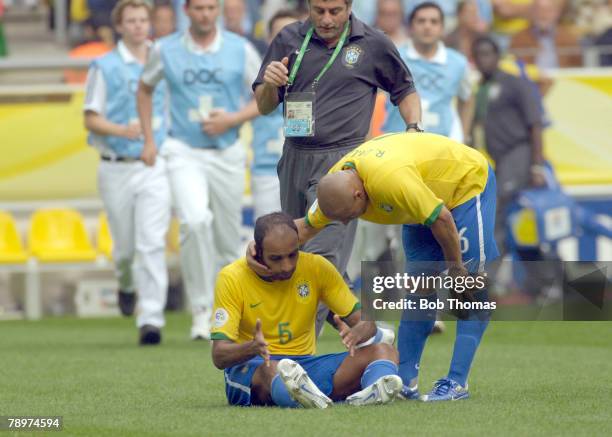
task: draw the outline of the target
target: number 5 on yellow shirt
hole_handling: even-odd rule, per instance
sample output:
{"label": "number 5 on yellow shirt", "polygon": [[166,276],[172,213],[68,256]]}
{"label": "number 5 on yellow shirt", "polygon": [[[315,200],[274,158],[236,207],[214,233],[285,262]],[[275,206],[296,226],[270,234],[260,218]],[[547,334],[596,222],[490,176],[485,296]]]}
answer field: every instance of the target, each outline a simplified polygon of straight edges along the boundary
{"label": "number 5 on yellow shirt", "polygon": [[289,326],[290,322],[282,322],[278,324],[279,334],[279,340],[280,344],[286,344],[291,341],[293,337],[292,332],[288,329],[286,328]]}

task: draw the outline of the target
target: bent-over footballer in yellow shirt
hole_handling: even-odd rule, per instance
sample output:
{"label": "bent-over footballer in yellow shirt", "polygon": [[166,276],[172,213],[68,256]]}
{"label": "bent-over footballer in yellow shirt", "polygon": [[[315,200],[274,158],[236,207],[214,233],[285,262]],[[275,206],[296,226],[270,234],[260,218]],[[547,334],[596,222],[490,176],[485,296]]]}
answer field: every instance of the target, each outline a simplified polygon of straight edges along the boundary
{"label": "bent-over footballer in yellow shirt", "polygon": [[[451,210],[483,192],[487,183],[489,168],[486,158],[476,150],[439,135],[422,133],[414,134],[403,133],[383,135],[365,143],[346,155],[331,168],[330,174],[346,170],[354,170],[361,180],[367,195],[366,209],[357,217],[365,220],[382,224],[422,224],[430,226],[438,218],[443,206]],[[305,221],[314,228],[320,228],[333,221],[324,214],[319,206],[320,199],[309,211]],[[334,196],[328,203],[337,202],[339,196]]]}
{"label": "bent-over footballer in yellow shirt", "polygon": [[[259,261],[269,268],[269,276],[260,277],[241,259],[225,267],[219,274],[215,290],[215,302],[212,335],[213,344],[212,356],[215,366],[224,370],[228,403],[232,405],[275,405],[287,407],[304,407],[327,408],[333,401],[346,400],[348,404],[360,405],[391,402],[402,389],[401,380],[397,374],[397,354],[392,345],[382,342],[375,323],[361,320],[360,305],[332,264],[322,256],[299,252],[298,233],[292,217],[282,213],[274,213],[258,218],[255,227],[255,241]],[[335,322],[342,340],[349,352],[315,356],[315,319],[319,302],[323,302],[335,312]]]}
{"label": "bent-over footballer in yellow shirt", "polygon": [[[435,274],[447,268],[450,276],[463,278],[469,274],[482,274],[488,261],[492,261],[499,256],[494,237],[496,198],[496,182],[494,173],[483,156],[478,151],[443,136],[425,133],[397,133],[372,139],[344,156],[318,183],[317,198],[304,219],[296,220],[302,244],[333,220],[347,223],[356,218],[383,224],[402,224],[403,243],[408,273],[416,275],[423,273]],[[489,314],[469,312],[466,320],[458,320],[457,335],[449,373],[438,381],[430,392],[420,398],[429,401],[457,400],[468,398],[467,378],[477,349],[488,322]],[[400,357],[399,373],[407,390],[406,397],[413,398],[419,396],[417,389],[419,362],[427,337],[431,333],[435,319],[407,310],[402,319],[398,333],[398,346]],[[488,299],[486,289],[474,294],[475,299],[484,301]],[[435,300],[435,292],[428,297]]]}

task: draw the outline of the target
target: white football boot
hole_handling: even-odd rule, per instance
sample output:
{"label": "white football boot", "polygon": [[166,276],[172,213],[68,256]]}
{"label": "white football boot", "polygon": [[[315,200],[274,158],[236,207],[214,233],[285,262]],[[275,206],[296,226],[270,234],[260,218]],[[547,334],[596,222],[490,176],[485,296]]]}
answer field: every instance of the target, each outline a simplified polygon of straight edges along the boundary
{"label": "white football boot", "polygon": [[403,385],[402,379],[397,375],[387,375],[380,378],[374,383],[362,390],[346,398],[346,402],[350,405],[359,406],[386,404],[392,402],[398,395],[402,389]]}
{"label": "white football boot", "polygon": [[305,408],[311,408],[326,409],[334,403],[323,393],[319,389],[310,378],[305,370],[295,361],[288,359],[281,359],[277,366],[277,370],[285,386],[293,399]]}

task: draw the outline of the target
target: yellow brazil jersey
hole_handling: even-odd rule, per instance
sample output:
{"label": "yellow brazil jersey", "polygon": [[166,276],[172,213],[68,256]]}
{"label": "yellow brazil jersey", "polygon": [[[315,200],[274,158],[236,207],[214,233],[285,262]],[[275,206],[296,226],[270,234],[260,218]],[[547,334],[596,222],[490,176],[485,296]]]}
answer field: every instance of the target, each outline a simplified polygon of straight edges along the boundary
{"label": "yellow brazil jersey", "polygon": [[212,332],[212,340],[229,340],[241,343],[253,340],[256,320],[261,318],[263,335],[269,344],[270,354],[289,355],[311,355],[315,353],[315,320],[318,303],[322,301],[335,313],[344,318],[360,307],[357,300],[352,294],[341,276],[330,262],[318,255],[300,252],[296,269],[291,279],[283,281],[267,282],[255,274],[248,266],[244,258],[238,260],[222,269],[217,279],[215,290],[214,318]]}
{"label": "yellow brazil jersey", "polygon": [[[437,218],[444,204],[449,210],[457,207],[484,191],[488,175],[488,164],[485,157],[476,150],[440,135],[425,133],[399,133],[380,136],[368,141],[346,155],[331,168],[330,173],[352,168],[356,170],[363,182],[368,198],[367,211],[359,218],[381,224],[420,224],[431,225]],[[306,219],[311,226],[319,228],[330,222],[315,202],[307,214]]]}

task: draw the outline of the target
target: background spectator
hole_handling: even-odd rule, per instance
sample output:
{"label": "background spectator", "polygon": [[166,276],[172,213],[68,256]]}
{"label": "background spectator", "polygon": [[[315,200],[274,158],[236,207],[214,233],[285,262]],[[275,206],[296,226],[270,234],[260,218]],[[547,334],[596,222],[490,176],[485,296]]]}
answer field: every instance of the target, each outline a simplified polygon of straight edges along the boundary
{"label": "background spectator", "polygon": [[174,33],[176,29],[176,17],[172,3],[160,2],[154,5],[152,17],[153,38],[157,39],[165,36]]}
{"label": "background spectator", "polygon": [[569,25],[559,25],[563,4],[560,0],[534,0],[532,4],[530,26],[514,35],[511,41],[510,49],[517,57],[530,64],[535,64],[542,70],[564,67],[576,67],[582,65],[582,58],[578,36]]}
{"label": "background spectator", "polygon": [[505,232],[506,208],[520,190],[539,183],[537,170],[543,165],[541,111],[539,103],[528,81],[504,72],[499,68],[500,50],[491,38],[484,36],[479,38],[474,42],[473,54],[476,65],[482,76],[476,95],[476,109],[472,132],[473,143],[476,148],[487,151],[496,164],[497,188],[498,192],[496,230],[495,235],[500,252],[504,253],[505,241]]}
{"label": "background spectator", "polygon": [[[434,2],[440,6],[444,14],[445,20],[445,30],[447,33],[455,29],[458,19],[457,15],[458,11],[459,0],[435,0]],[[490,0],[476,0],[478,16],[487,23],[491,23],[493,16],[491,4]],[[425,2],[425,0],[403,0],[405,13],[407,17],[418,4]]]}
{"label": "background spectator", "polygon": [[404,15],[402,1],[400,0],[378,0],[377,5],[376,27],[381,30],[397,45],[399,45],[406,41],[408,37],[404,25]]}
{"label": "background spectator", "polygon": [[490,24],[480,16],[478,9],[478,5],[476,0],[466,0],[459,2],[457,9],[457,26],[447,37],[445,41],[447,46],[451,47],[465,55],[468,59],[472,60],[471,47],[476,37],[487,32]]}
{"label": "background spectator", "polygon": [[267,48],[267,44],[265,42],[254,37],[247,27],[249,22],[247,18],[247,6],[244,0],[224,0],[223,5],[223,15],[224,27],[228,30],[244,37],[252,43],[262,56]]}
{"label": "background spectator", "polygon": [[[409,68],[414,78],[423,109],[423,126],[426,131],[449,137],[459,142],[463,142],[464,136],[470,129],[472,92],[467,59],[455,50],[447,48],[442,41],[445,17],[437,2],[423,2],[413,9],[409,18],[408,28],[411,39],[398,49],[403,60]],[[388,103],[386,112],[388,116],[382,130],[387,133],[404,131],[404,123],[397,108]],[[452,100],[456,97],[456,110]]]}
{"label": "background spectator", "polygon": [[583,35],[588,37],[595,38],[605,33],[608,29],[612,27],[612,0],[577,0],[572,3],[568,9],[568,20],[573,21]]}
{"label": "background spectator", "polygon": [[582,0],[570,10],[570,15],[581,33],[591,44],[598,48],[598,61],[600,66],[608,66],[612,65],[612,0]]}
{"label": "background spectator", "polygon": [[262,0],[261,11],[261,19],[264,23],[268,23],[275,14],[278,11],[282,9],[295,9],[301,16],[303,20],[308,17],[308,7],[307,0]]}
{"label": "background spectator", "polygon": [[533,0],[490,0],[493,7],[493,20],[492,27],[493,35],[502,52],[505,52],[509,45],[513,35],[529,27],[529,17],[531,5]]}
{"label": "background spectator", "polygon": [[105,27],[111,28],[111,13],[114,7],[118,0],[87,0],[87,6],[90,12],[91,16],[90,18],[94,27],[98,28]]}

